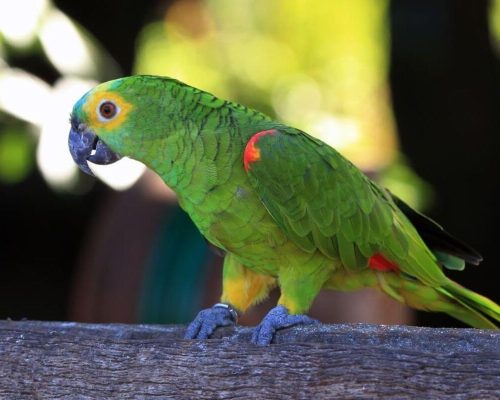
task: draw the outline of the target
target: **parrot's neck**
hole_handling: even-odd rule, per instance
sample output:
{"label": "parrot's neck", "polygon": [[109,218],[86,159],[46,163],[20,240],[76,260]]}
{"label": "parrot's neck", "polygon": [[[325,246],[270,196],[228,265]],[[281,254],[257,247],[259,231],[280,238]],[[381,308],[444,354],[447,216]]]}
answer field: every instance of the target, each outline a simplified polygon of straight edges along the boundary
{"label": "parrot's neck", "polygon": [[[277,124],[265,116],[243,108],[239,109],[230,105],[213,109],[198,109],[190,113],[183,109],[182,118],[171,118],[165,121],[163,125],[168,127],[168,134],[160,135],[142,144],[145,156],[139,159],[161,176],[164,182],[178,194],[180,201],[188,207],[188,203],[199,204],[206,195],[222,185],[237,185],[241,179],[247,179],[243,167],[243,153],[246,143],[253,134],[261,130],[268,129]],[[172,126],[172,121],[178,121]]]}

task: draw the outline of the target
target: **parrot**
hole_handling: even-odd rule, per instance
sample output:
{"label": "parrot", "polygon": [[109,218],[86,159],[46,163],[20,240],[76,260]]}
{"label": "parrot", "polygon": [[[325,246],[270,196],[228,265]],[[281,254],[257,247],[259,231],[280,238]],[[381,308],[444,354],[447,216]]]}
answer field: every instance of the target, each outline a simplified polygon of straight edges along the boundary
{"label": "parrot", "polygon": [[478,265],[483,259],[479,253],[444,230],[442,226],[412,208],[401,199],[369,178],[331,146],[300,130],[286,125],[260,112],[234,102],[222,99],[172,78],[149,75],[133,75],[98,84],[75,103],[70,116],[69,150],[73,159],[82,171],[93,176],[89,163],[108,165],[125,156],[140,161],[157,174],[177,195],[179,203],[208,242],[223,252],[222,292],[219,303],[200,312],[186,329],[185,339],[208,339],[218,327],[235,325],[239,315],[264,299],[277,287],[280,291],[278,302],[252,331],[251,342],[264,346],[272,343],[278,330],[293,326],[319,323],[306,314],[321,289],[348,291],[369,287],[378,289],[397,301],[420,310],[443,312],[475,328],[498,329],[500,307],[495,302],[458,284],[445,275],[445,270],[462,270],[466,264]]}

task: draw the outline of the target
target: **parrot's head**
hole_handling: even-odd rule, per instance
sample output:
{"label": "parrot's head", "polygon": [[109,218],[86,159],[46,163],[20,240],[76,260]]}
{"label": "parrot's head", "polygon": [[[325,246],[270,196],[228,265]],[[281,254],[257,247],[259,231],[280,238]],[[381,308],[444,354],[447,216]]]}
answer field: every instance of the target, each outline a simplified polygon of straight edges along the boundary
{"label": "parrot's head", "polygon": [[69,135],[69,150],[74,160],[84,172],[93,175],[87,161],[101,165],[113,163],[123,156],[139,159],[140,143],[147,141],[148,137],[159,134],[153,130],[160,124],[155,123],[155,118],[166,111],[162,102],[155,100],[162,97],[157,95],[165,90],[165,86],[171,84],[173,80],[149,76],[133,76],[102,83],[91,90],[75,103],[71,115],[71,129]]}

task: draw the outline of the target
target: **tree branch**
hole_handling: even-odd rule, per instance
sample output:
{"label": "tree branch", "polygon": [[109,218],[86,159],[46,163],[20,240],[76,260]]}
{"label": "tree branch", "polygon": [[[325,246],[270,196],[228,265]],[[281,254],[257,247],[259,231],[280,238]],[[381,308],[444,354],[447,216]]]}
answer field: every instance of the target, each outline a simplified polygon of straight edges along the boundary
{"label": "tree branch", "polygon": [[249,344],[251,328],[220,328],[212,341],[186,341],[181,339],[185,328],[180,326],[130,325],[113,324],[107,325],[26,321],[0,321],[0,399],[108,399],[172,398],[177,399],[273,399],[372,398],[497,399],[500,392],[500,334],[496,331],[465,329],[438,329],[397,326],[353,325],[323,325],[291,328],[278,333],[275,344],[263,348]]}

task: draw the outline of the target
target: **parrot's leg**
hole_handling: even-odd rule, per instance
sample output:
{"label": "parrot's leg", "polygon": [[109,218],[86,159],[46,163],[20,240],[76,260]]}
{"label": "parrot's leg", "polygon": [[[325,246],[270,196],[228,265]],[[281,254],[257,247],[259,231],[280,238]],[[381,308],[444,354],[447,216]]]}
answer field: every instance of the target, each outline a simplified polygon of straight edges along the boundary
{"label": "parrot's leg", "polygon": [[257,273],[247,268],[237,261],[234,256],[228,254],[224,260],[223,279],[223,292],[221,298],[221,302],[229,304],[242,313],[252,306],[258,303],[266,298],[271,290],[277,286],[277,282],[276,278],[270,276]]}
{"label": "parrot's leg", "polygon": [[331,269],[320,265],[319,267],[312,269],[310,265],[302,268],[291,268],[280,273],[279,282],[282,294],[279,300],[278,305],[269,312],[255,329],[251,339],[254,344],[265,346],[271,343],[277,330],[297,325],[305,325],[318,323],[318,321],[306,315],[301,315],[309,309],[314,299],[331,273]]}
{"label": "parrot's leg", "polygon": [[185,336],[186,339],[206,339],[214,332],[217,327],[235,325],[237,318],[237,312],[243,312],[251,306],[266,298],[270,290],[276,286],[276,279],[269,276],[256,273],[240,264],[230,252],[225,256],[223,272],[223,292],[221,298],[221,302],[210,308],[200,311],[197,316],[188,327]]}

